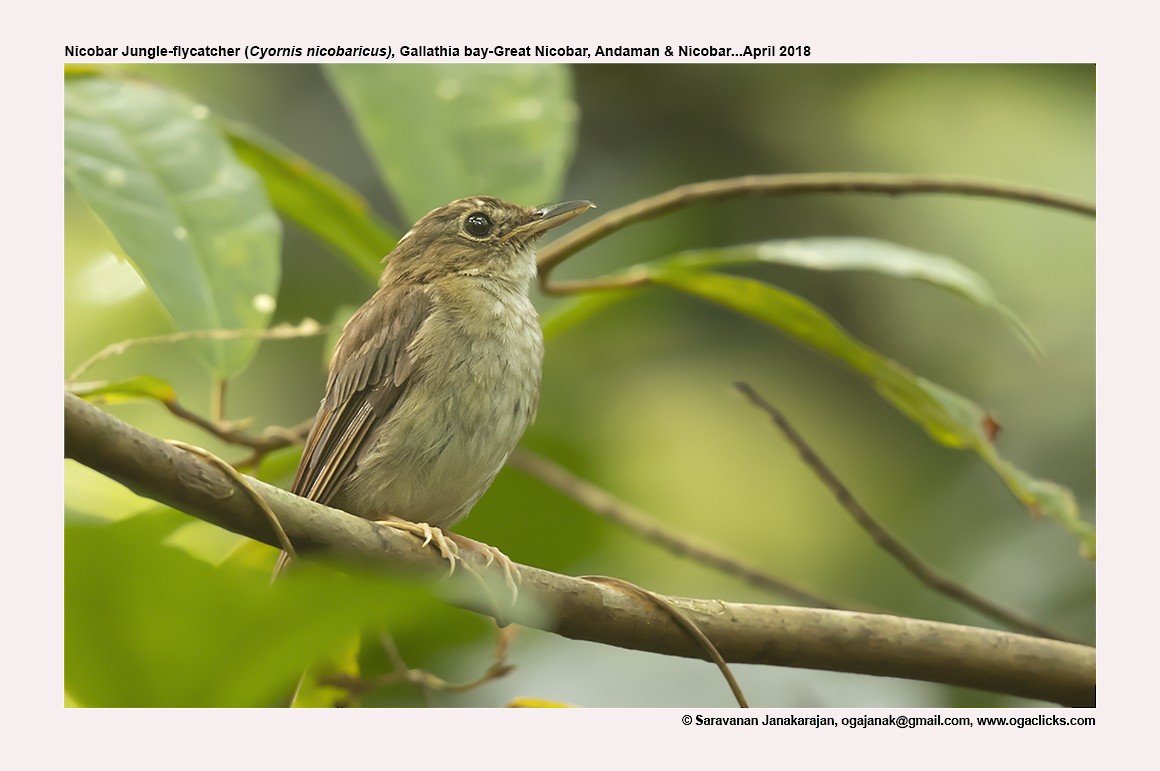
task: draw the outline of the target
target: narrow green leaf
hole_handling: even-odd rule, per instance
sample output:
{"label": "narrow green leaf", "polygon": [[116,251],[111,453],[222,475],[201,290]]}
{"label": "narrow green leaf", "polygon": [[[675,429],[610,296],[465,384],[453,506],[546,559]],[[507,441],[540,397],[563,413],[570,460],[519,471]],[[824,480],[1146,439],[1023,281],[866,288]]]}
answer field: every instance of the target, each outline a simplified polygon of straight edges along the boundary
{"label": "narrow green leaf", "polygon": [[119,403],[141,399],[151,399],[166,403],[176,403],[176,393],[172,385],[156,376],[143,375],[119,381],[103,381],[73,384],[70,388],[71,393],[90,401],[98,401],[108,404]]}
{"label": "narrow green leaf", "polygon": [[567,299],[541,315],[541,327],[545,342],[550,342],[561,334],[585,321],[607,307],[637,294],[639,290],[604,291],[583,295]]}
{"label": "narrow green leaf", "polygon": [[[181,330],[264,329],[272,313],[279,286],[281,227],[256,173],[236,159],[205,108],[176,93],[143,82],[99,77],[65,79],[65,171],[71,183],[114,235],[122,249]],[[233,340],[202,339],[193,344],[217,376],[227,378],[240,373],[251,360],[260,340],[250,338]]]}
{"label": "narrow green leaf", "polygon": [[1095,530],[1091,524],[1081,519],[1078,505],[1070,490],[1054,482],[1033,477],[999,455],[993,440],[1000,427],[989,414],[974,402],[942,386],[922,378],[917,378],[925,392],[935,399],[945,412],[962,425],[975,427],[965,448],[975,451],[995,471],[1011,492],[1029,511],[1033,517],[1046,516],[1054,520],[1079,541],[1082,555],[1094,560],[1096,549]]}
{"label": "narrow green leaf", "polygon": [[273,204],[281,214],[315,235],[348,261],[360,273],[376,282],[382,271],[381,259],[395,246],[397,234],[372,211],[367,201],[342,182],[266,136],[247,126],[234,122],[221,121],[224,131],[238,157],[261,175]]}
{"label": "narrow green leaf", "polygon": [[994,469],[1017,499],[1035,515],[1048,515],[1077,537],[1085,554],[1095,556],[1095,530],[1081,518],[1072,493],[1049,481],[1034,479],[1000,457],[991,440],[998,425],[979,405],[917,375],[854,339],[823,311],[798,296],[756,280],[673,267],[649,269],[652,281],[738,312],[775,327],[804,345],[819,351],[867,378],[882,397],[927,431],[932,438],[947,446],[973,450]]}
{"label": "narrow green leaf", "polygon": [[570,72],[564,65],[497,64],[493,65],[433,64],[400,65],[332,64],[325,69],[390,189],[411,221],[454,199],[477,194],[492,195],[529,206],[557,199],[574,148],[578,110],[573,100]]}
{"label": "narrow green leaf", "polygon": [[732,247],[684,252],[654,264],[659,268],[701,269],[764,262],[818,270],[860,270],[924,282],[959,295],[984,307],[998,312],[1032,353],[1042,359],[1042,350],[1031,332],[1011,309],[999,301],[992,288],[983,277],[949,257],[931,254],[881,240],[862,238],[807,238],[790,240],[776,240]]}

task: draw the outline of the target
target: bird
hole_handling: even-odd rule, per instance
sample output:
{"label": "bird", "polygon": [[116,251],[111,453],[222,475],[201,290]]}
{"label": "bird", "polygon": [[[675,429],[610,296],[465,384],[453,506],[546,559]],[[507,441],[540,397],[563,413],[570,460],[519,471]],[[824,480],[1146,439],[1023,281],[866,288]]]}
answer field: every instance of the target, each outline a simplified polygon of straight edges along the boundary
{"label": "bird", "polygon": [[[298,495],[423,537],[425,545],[433,541],[454,572],[459,541],[442,532],[463,520],[491,484],[535,416],[539,402],[543,345],[538,315],[527,293],[536,272],[535,243],[540,236],[594,207],[590,201],[578,200],[530,208],[485,195],[454,200],[419,219],[387,256],[377,292],[345,323],[329,365],[325,391],[290,490]],[[502,552],[485,546],[489,563],[499,558],[514,595],[518,573]],[[283,551],[275,575],[289,562]]]}

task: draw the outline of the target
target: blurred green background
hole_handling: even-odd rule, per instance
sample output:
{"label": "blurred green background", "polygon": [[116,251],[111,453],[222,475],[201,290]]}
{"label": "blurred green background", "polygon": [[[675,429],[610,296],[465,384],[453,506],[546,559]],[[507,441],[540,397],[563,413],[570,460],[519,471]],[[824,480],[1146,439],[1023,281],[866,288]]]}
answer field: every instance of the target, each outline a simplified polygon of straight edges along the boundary
{"label": "blurred green background", "polygon": [[[992,623],[931,593],[870,543],[764,418],[731,388],[744,379],[782,410],[879,521],[945,573],[997,601],[1084,640],[1094,641],[1095,569],[1052,521],[1033,521],[977,456],[937,446],[854,376],[753,322],[658,287],[610,308],[553,340],[547,352],[539,418],[523,442],[667,523],[826,597],[902,615],[988,626]],[[1094,66],[605,65],[570,67],[578,116],[577,146],[561,199],[588,198],[605,212],[680,184],[750,174],[831,171],[949,174],[1019,183],[1095,200]],[[1022,204],[947,196],[814,195],[705,204],[623,231],[566,261],[555,277],[589,277],[687,249],[793,237],[862,235],[952,257],[982,274],[1039,339],[1047,359],[1036,363],[995,314],[922,284],[862,273],[831,273],[762,266],[741,271],[802,294],[834,316],[851,334],[908,367],[989,407],[1003,425],[999,450],[1026,471],[1071,488],[1086,519],[1095,522],[1095,226],[1088,218]],[[540,483],[507,469],[458,531],[499,547],[514,560],[565,573],[615,575],[662,593],[758,602],[784,601],[625,534]],[[216,113],[251,124],[359,190],[400,233],[410,224],[381,182],[342,105],[319,67],[308,65],[126,65],[124,69],[187,94]],[[516,672],[467,695],[435,695],[440,706],[497,706],[523,695],[589,706],[731,706],[729,691],[710,664],[602,647],[523,629],[510,652]],[[110,342],[173,331],[165,312],[120,255],[116,242],[70,187],[65,187],[65,372]],[[740,666],[736,672],[752,704],[768,706],[952,706],[1028,704],[1016,699],[921,683],[779,668]],[[252,417],[254,426],[291,425],[312,415],[323,392],[324,338],[264,342],[252,366],[229,385],[228,417]],[[455,681],[477,677],[490,663],[495,634],[488,621],[399,589],[410,615],[394,613],[391,630],[407,663]],[[370,296],[367,281],[308,235],[288,223],[275,321],[328,320]],[[206,372],[183,346],[147,346],[101,363],[85,379],[155,375],[173,383],[183,404],[207,415],[210,389]],[[117,519],[154,506],[71,461],[66,464],[66,505],[74,521]],[[243,454],[174,419],[155,403],[109,406],[111,412],[155,435],[192,441],[231,459]],[[196,522],[170,540],[212,564],[228,556],[239,540]],[[100,703],[99,690],[68,679],[101,658],[94,644],[89,657],[66,654],[66,682],[76,703]],[[134,636],[114,597],[85,594],[93,616]],[[414,687],[401,686],[376,694],[368,703],[420,704]],[[287,451],[268,468],[287,487],[296,457]],[[275,553],[264,548],[245,564],[256,577]],[[81,566],[66,550],[66,584],[76,584]],[[87,627],[66,606],[66,638]],[[116,570],[134,571],[131,552],[116,559]],[[558,302],[535,295],[542,312]]]}

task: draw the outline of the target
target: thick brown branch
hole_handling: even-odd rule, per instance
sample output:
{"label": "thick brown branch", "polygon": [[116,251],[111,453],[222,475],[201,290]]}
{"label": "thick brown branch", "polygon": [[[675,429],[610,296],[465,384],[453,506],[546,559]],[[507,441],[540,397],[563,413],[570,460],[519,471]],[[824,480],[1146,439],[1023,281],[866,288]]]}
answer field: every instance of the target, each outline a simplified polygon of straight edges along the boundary
{"label": "thick brown branch", "polygon": [[[799,667],[926,680],[1078,706],[1092,706],[1095,699],[1095,648],[983,629],[874,614],[669,597],[709,638],[727,661]],[[139,431],[71,394],[65,393],[65,455],[145,495],[240,534],[276,546],[277,540],[268,520],[224,472],[200,458]],[[521,597],[509,619],[571,638],[672,655],[700,658],[705,654],[664,612],[610,586],[520,565]],[[298,551],[325,550],[337,556],[440,576],[447,565],[432,549],[421,548],[413,537],[301,498],[256,480],[249,480],[275,511]],[[473,580],[458,573],[447,585],[460,606],[490,615],[493,602]],[[498,567],[487,568],[482,554],[463,553],[475,568],[500,580]]]}

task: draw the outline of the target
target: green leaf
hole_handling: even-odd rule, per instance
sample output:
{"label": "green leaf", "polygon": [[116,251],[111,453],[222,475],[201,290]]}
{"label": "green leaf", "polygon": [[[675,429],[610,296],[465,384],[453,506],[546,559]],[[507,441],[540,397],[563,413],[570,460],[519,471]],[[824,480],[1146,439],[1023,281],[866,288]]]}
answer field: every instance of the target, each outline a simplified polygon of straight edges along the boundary
{"label": "green leaf", "polygon": [[[1093,560],[1096,555],[1096,537],[1093,525],[1081,519],[1078,504],[1070,490],[1052,481],[1035,478],[1000,456],[992,440],[1000,427],[985,414],[983,425],[970,445],[994,470],[1012,493],[1029,511],[1033,517],[1048,516],[1079,540],[1081,555]],[[962,416],[981,413],[981,408],[963,397],[929,381],[923,381],[927,389],[951,412]]]}
{"label": "green leaf", "polygon": [[864,238],[807,238],[790,240],[777,240],[725,248],[684,252],[653,264],[657,268],[703,269],[762,262],[819,270],[863,270],[901,278],[918,280],[957,294],[982,306],[998,312],[1035,356],[1042,359],[1042,350],[1029,330],[1011,309],[999,301],[991,287],[984,278],[949,257],[930,254],[888,242]]}
{"label": "green leaf", "polygon": [[606,307],[636,295],[640,290],[627,290],[605,291],[582,295],[565,300],[541,315],[541,327],[545,342],[550,342],[560,335],[598,313]]}
{"label": "green leaf", "polygon": [[368,202],[345,184],[266,136],[245,125],[234,122],[219,121],[238,157],[261,175],[273,204],[281,214],[315,235],[348,261],[358,272],[376,282],[382,271],[381,259],[396,245],[397,234],[372,211]]}
{"label": "green leaf", "polygon": [[69,390],[76,395],[90,401],[97,401],[108,404],[113,404],[142,399],[151,399],[170,404],[176,402],[176,392],[172,385],[156,376],[142,375],[119,381],[103,381],[76,383],[70,386]]}
{"label": "green leaf", "polygon": [[574,147],[578,110],[573,100],[570,73],[563,65],[494,64],[485,66],[457,64],[392,65],[332,64],[324,68],[387,184],[412,222],[449,201],[471,195],[493,195],[528,206],[556,200]]}
{"label": "green leaf", "polygon": [[406,616],[422,617],[417,605],[430,597],[395,581],[350,571],[339,574],[320,565],[302,563],[271,587],[267,567],[257,571],[228,560],[215,567],[174,544],[174,525],[188,520],[170,513],[143,515],[112,524],[65,520],[65,686],[78,703],[93,707],[120,706],[272,706],[288,695],[302,670],[317,657],[342,654],[359,630],[377,622],[413,624]]}
{"label": "green leaf", "polygon": [[[257,175],[235,157],[205,108],[178,94],[141,82],[101,77],[67,78],[65,84],[65,171],[71,183],[114,235],[124,252],[181,330],[234,329],[261,329],[268,323],[279,287],[281,227]],[[203,339],[193,344],[215,374],[225,379],[241,372],[252,359],[260,340],[250,338],[233,340]]]}
{"label": "green leaf", "polygon": [[64,75],[66,79],[73,78],[82,78],[106,74],[104,68],[98,65],[84,64],[65,64],[64,69]]}
{"label": "green leaf", "polygon": [[998,425],[979,405],[947,389],[918,376],[851,337],[844,329],[817,307],[794,294],[753,279],[689,270],[685,268],[653,266],[647,269],[652,281],[738,312],[775,327],[797,341],[824,354],[867,378],[880,395],[940,443],[950,447],[971,449],[990,464],[1017,499],[1035,515],[1048,515],[1078,538],[1086,555],[1095,556],[1095,534],[1091,525],[1080,518],[1075,499],[1067,489],[1048,481],[1035,479],[1000,457],[992,442]]}

